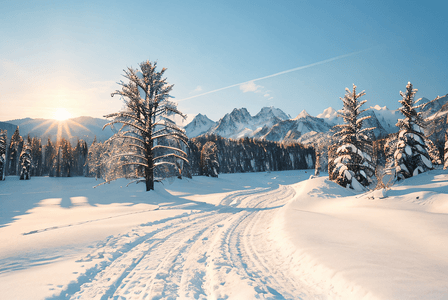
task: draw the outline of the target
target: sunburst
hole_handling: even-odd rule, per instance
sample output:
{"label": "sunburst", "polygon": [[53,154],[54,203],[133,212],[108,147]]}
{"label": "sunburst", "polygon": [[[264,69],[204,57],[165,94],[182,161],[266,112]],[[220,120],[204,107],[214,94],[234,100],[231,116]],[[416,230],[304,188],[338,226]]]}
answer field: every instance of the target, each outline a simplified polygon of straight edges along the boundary
{"label": "sunburst", "polygon": [[33,128],[32,131],[33,131],[41,127],[47,127],[45,131],[42,136],[45,136],[50,133],[52,129],[56,129],[56,140],[59,141],[62,137],[64,133],[64,131],[66,135],[69,139],[73,137],[70,128],[80,127],[90,132],[92,131],[90,130],[81,124],[71,119],[66,119],[62,120],[56,119],[50,119],[52,120],[47,120],[44,122]]}
{"label": "sunburst", "polygon": [[70,112],[67,109],[63,108],[59,107],[61,108],[57,108],[53,116],[54,119],[59,121],[63,121],[68,120],[71,116]]}

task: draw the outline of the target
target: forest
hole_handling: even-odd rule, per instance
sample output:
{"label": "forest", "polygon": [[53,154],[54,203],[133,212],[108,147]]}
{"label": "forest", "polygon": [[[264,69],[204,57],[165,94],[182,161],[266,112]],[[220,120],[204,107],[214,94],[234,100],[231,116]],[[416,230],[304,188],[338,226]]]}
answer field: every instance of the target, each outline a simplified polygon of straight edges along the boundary
{"label": "forest", "polygon": [[[262,141],[246,138],[236,140],[223,138],[216,135],[208,135],[189,139],[187,150],[189,163],[185,163],[182,168],[181,176],[203,175],[217,177],[219,173],[235,173],[292,170],[313,168],[315,161],[315,152],[313,148],[304,146],[298,143],[285,143]],[[66,177],[83,176],[101,178],[106,177],[109,170],[107,163],[115,147],[110,146],[111,141],[99,142],[95,139],[89,147],[84,140],[78,140],[76,145],[71,145],[70,141],[63,138],[55,143],[49,137],[43,146],[40,138],[28,136],[24,138],[20,136],[19,128],[17,128],[9,142],[6,141],[6,131],[0,132],[0,143],[1,171],[4,176],[20,176],[26,179],[35,176]],[[122,169],[121,176],[128,178],[138,178],[142,168],[129,166]],[[177,175],[170,167],[158,171],[158,177],[162,178]]]}

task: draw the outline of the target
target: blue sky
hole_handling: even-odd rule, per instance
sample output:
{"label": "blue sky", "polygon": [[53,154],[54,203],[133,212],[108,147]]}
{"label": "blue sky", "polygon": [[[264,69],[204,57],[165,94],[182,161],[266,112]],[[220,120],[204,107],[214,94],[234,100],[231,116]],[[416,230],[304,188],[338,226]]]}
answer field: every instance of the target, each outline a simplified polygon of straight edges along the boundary
{"label": "blue sky", "polygon": [[[312,115],[317,115],[330,105],[339,110],[345,87],[351,87],[353,83],[366,92],[367,106],[385,105],[392,109],[398,108],[399,93],[410,80],[419,91],[416,96],[431,98],[448,93],[448,23],[445,18],[448,7],[445,1],[105,1],[3,1],[0,25],[0,121],[28,117],[51,118],[58,108],[65,108],[74,117],[84,115],[99,117],[118,110],[122,107],[121,99],[109,95],[119,86],[115,83],[122,79],[123,69],[129,66],[135,67],[144,60],[157,60],[159,67],[166,67],[168,81],[175,85],[172,93],[184,113],[195,115],[199,113],[205,114],[215,121],[234,108],[246,107],[253,116],[264,106],[275,106],[294,117],[304,109]],[[257,81],[250,81],[296,68],[300,69]],[[318,64],[336,57],[341,58]],[[197,96],[215,90],[219,91]]]}

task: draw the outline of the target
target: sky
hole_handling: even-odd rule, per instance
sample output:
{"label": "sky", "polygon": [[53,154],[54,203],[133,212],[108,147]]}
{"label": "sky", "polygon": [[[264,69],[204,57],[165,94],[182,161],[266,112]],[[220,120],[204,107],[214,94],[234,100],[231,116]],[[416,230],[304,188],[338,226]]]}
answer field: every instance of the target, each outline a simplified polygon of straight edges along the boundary
{"label": "sky", "polygon": [[273,106],[294,117],[303,110],[315,116],[329,106],[340,110],[346,87],[356,84],[359,91],[366,90],[367,106],[381,105],[393,109],[398,109],[399,91],[404,90],[409,80],[419,91],[416,96],[431,99],[448,93],[448,24],[446,20],[447,2],[442,1],[234,1],[40,1],[0,1],[2,15],[0,22],[0,121],[24,118],[54,118],[56,112],[66,111],[70,117],[85,116],[100,117],[120,110],[124,104],[119,97],[111,98],[110,94],[120,87],[116,83],[123,79],[123,68],[134,67],[146,60],[157,61],[159,68],[166,67],[167,82],[175,85],[172,93],[181,111],[191,116],[201,113],[216,121],[235,108],[245,107],[254,116],[262,107]]}

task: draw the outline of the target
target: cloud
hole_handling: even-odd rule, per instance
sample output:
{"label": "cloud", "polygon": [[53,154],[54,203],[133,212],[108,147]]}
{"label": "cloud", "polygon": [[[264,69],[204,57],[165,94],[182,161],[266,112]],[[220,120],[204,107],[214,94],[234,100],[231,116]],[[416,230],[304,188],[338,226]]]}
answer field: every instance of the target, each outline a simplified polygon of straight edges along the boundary
{"label": "cloud", "polygon": [[242,93],[251,92],[260,92],[259,88],[260,89],[264,87],[259,85],[258,85],[253,82],[255,81],[251,81],[244,83],[240,84],[240,90],[244,92]]}
{"label": "cloud", "polygon": [[264,97],[270,97],[270,94],[266,93],[265,92]]}
{"label": "cloud", "polygon": [[191,94],[203,91],[203,88],[201,86],[197,86],[194,90],[189,93]]}

